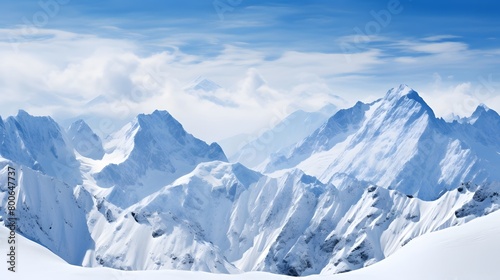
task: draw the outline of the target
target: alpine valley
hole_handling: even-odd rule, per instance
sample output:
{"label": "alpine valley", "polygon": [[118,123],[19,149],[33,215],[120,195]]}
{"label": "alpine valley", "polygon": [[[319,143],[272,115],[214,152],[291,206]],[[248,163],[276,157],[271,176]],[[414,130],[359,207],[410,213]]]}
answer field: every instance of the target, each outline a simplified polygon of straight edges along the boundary
{"label": "alpine valley", "polygon": [[[69,264],[88,267],[104,267],[122,270],[183,270],[230,274],[259,271],[296,276],[319,274],[329,275],[361,269],[379,262],[392,255],[404,258],[427,240],[444,240],[447,232],[454,238],[457,229],[475,224],[487,226],[496,216],[482,217],[500,209],[500,115],[481,104],[470,117],[449,122],[437,117],[417,92],[405,85],[389,90],[385,97],[368,104],[358,102],[352,108],[337,110],[329,106],[319,112],[308,113],[300,111],[287,119],[285,130],[269,130],[267,137],[286,140],[272,141],[272,147],[245,146],[228,161],[223,149],[216,143],[208,144],[185,131],[182,125],[166,111],[156,111],[149,115],[143,114],[103,140],[81,119],[65,130],[50,117],[35,117],[21,110],[17,115],[0,120],[0,182],[7,182],[9,165],[18,171],[17,233],[45,247]],[[8,197],[7,183],[0,185],[0,223],[6,224]]]}

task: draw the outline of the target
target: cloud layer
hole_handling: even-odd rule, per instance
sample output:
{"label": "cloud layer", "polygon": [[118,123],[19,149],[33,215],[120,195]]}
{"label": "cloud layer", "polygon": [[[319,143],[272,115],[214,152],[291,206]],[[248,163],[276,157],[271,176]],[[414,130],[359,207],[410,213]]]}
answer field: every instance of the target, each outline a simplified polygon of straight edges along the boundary
{"label": "cloud layer", "polygon": [[[221,45],[219,50],[211,54],[186,52],[182,48],[171,44],[153,52],[150,46],[135,38],[123,38],[51,29],[39,29],[30,37],[22,27],[0,30],[0,82],[2,101],[0,107],[3,117],[15,114],[18,109],[24,109],[34,114],[55,116],[59,121],[81,117],[88,118],[99,134],[105,135],[140,113],[149,113],[155,109],[167,109],[183,123],[189,131],[206,140],[212,141],[270,126],[296,109],[317,110],[329,102],[345,107],[359,100],[370,101],[381,96],[391,87],[401,83],[409,84],[422,94],[437,111],[438,115],[447,116],[451,114],[468,115],[480,103],[484,103],[496,110],[500,110],[499,89],[500,76],[495,72],[500,53],[498,49],[473,49],[454,35],[445,35],[422,38],[370,38],[348,53],[339,50],[327,52],[256,48],[239,43]],[[187,92],[185,87],[198,76],[206,76],[223,87],[218,90],[201,95]],[[336,40],[337,45],[354,42],[351,34]],[[175,43],[181,46],[194,39],[186,36]]]}

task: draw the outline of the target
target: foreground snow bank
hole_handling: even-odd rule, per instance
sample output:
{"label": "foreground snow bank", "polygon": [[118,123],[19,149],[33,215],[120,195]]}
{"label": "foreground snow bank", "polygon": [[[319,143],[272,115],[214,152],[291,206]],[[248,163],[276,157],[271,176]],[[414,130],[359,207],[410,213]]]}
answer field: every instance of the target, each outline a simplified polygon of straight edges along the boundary
{"label": "foreground snow bank", "polygon": [[500,279],[500,212],[496,212],[487,216],[476,219],[462,226],[449,228],[417,238],[390,257],[372,266],[340,276],[338,280],[369,279],[401,279],[410,280],[414,279],[459,280],[469,279],[474,280]]}

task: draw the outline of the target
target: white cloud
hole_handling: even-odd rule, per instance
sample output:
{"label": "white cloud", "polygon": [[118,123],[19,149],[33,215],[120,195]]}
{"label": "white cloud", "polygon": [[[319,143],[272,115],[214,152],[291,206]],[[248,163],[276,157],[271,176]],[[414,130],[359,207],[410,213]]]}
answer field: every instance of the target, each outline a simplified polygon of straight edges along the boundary
{"label": "white cloud", "polygon": [[460,38],[460,36],[450,35],[434,35],[436,36],[431,36],[423,38],[422,37],[422,41],[440,41],[452,39],[456,39]]}
{"label": "white cloud", "polygon": [[354,46],[358,45],[360,47],[365,45],[366,44],[377,42],[384,42],[389,41],[389,38],[383,36],[377,35],[357,34],[355,35],[351,35],[343,36],[337,39],[337,40],[340,45],[345,44],[353,44]]}
{"label": "white cloud", "polygon": [[480,77],[476,80],[472,82],[455,83],[448,81],[444,81],[438,73],[434,73],[435,82],[431,88],[422,89],[421,94],[424,98],[434,110],[437,116],[442,117],[447,120],[452,120],[454,116],[467,117],[471,115],[480,104],[486,104],[497,111],[500,107],[500,100],[497,93],[500,92],[500,83],[494,83],[488,86],[484,77]]}
{"label": "white cloud", "polygon": [[434,54],[445,54],[461,52],[469,50],[467,44],[460,42],[419,42],[407,41],[403,41],[398,44],[405,50],[411,52],[423,53]]}
{"label": "white cloud", "polygon": [[417,52],[432,53],[430,54],[449,53],[466,51],[469,48],[466,44],[458,42],[440,42],[436,43],[422,44],[410,46],[410,50]]}

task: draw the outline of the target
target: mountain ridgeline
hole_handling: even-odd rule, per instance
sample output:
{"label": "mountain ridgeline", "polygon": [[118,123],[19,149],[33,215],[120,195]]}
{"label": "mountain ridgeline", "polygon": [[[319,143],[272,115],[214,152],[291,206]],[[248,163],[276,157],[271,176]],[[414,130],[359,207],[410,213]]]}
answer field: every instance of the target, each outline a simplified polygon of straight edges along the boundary
{"label": "mountain ridgeline", "polygon": [[456,188],[463,182],[473,181],[477,184],[500,180],[500,153],[500,143],[497,131],[500,131],[500,116],[492,110],[479,106],[472,116],[460,122],[456,121],[449,123],[435,116],[433,111],[414,90],[403,85],[389,91],[385,97],[369,104],[358,103],[352,108],[341,110],[333,116],[321,127],[308,137],[299,142],[289,151],[272,155],[263,170],[267,172],[290,168],[299,168],[323,182],[335,182],[339,174],[346,174],[360,180],[367,181],[386,188],[398,190],[406,194],[415,196],[425,200],[435,200],[445,192]]}
{"label": "mountain ridgeline", "polygon": [[[17,209],[19,233],[46,247],[71,264],[92,267],[104,266],[124,270],[148,270],[171,269],[227,273],[263,271],[296,276],[339,273],[362,268],[382,260],[421,235],[465,223],[500,209],[500,115],[485,106],[479,106],[470,117],[451,122],[438,118],[416,91],[404,85],[389,91],[384,97],[369,104],[359,102],[347,109],[328,108],[329,114],[300,112],[293,114],[282,127],[269,130],[270,135],[277,133],[276,139],[286,139],[280,147],[275,140],[267,149],[254,150],[250,142],[232,157],[236,162],[229,162],[221,147],[217,143],[208,144],[185,131],[182,125],[165,110],[141,115],[103,140],[81,119],[65,130],[49,117],[34,117],[23,111],[16,116],[0,120],[0,178],[6,183],[9,166],[15,166],[19,173]],[[4,223],[7,212],[8,190],[3,184],[0,188],[0,223]],[[250,148],[257,155],[252,159],[243,158]],[[291,131],[293,135],[287,139],[283,131]],[[301,130],[293,134],[294,122]]]}

